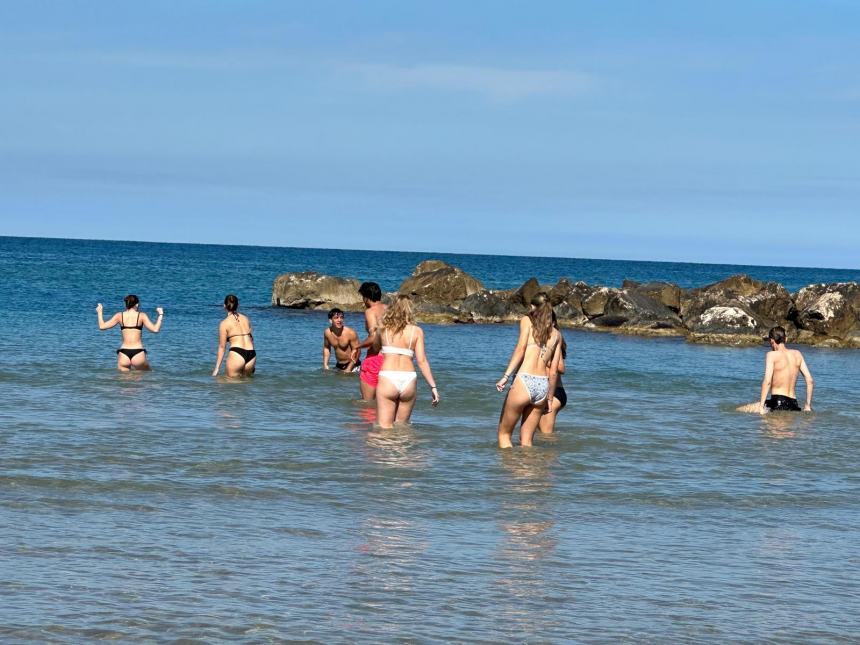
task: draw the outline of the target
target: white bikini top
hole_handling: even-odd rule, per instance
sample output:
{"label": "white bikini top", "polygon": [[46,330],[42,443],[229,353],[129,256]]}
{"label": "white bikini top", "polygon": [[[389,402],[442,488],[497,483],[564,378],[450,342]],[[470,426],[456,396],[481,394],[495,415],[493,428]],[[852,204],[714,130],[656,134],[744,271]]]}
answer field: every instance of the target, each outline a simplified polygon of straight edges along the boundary
{"label": "white bikini top", "polygon": [[[410,333],[408,344],[409,348],[404,348],[395,346],[388,344],[384,344],[381,348],[381,353],[386,354],[396,354],[406,356],[412,358],[414,357],[414,352],[411,348],[414,334],[414,326]],[[383,342],[385,342],[385,337],[383,333]],[[390,344],[390,335],[388,341]]]}

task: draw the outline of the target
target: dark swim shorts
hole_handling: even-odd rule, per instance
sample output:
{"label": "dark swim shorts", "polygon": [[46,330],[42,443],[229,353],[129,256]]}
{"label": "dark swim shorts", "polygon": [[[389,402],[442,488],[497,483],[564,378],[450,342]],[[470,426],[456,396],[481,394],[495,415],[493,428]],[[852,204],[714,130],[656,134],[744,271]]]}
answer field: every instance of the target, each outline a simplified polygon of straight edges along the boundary
{"label": "dark swim shorts", "polygon": [[766,407],[773,411],[801,411],[796,399],[781,395],[772,395],[765,403],[765,407]]}

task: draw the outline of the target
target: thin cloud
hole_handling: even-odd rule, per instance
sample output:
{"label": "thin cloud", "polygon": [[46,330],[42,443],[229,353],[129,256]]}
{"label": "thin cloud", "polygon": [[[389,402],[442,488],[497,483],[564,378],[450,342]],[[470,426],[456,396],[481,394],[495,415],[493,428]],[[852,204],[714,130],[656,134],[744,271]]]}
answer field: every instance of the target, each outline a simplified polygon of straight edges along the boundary
{"label": "thin cloud", "polygon": [[586,74],[564,70],[511,69],[482,66],[428,64],[409,66],[402,66],[386,64],[359,64],[349,66],[349,71],[360,76],[369,84],[380,88],[397,90],[409,88],[478,93],[497,100],[515,100],[541,95],[580,95],[592,90],[594,83],[593,79]]}

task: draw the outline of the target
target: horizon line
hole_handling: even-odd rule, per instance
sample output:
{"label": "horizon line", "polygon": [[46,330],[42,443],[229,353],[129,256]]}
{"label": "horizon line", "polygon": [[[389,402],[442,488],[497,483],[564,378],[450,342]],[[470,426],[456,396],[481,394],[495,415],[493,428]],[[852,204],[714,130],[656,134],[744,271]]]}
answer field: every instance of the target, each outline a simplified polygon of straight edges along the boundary
{"label": "horizon line", "polygon": [[339,251],[358,251],[376,253],[380,252],[410,254],[475,256],[480,257],[499,257],[568,260],[580,260],[604,262],[620,262],[666,264],[687,264],[705,266],[748,267],[783,269],[820,269],[842,271],[860,271],[860,268],[815,266],[807,265],[788,266],[783,265],[698,262],[686,260],[653,260],[559,256],[551,255],[516,255],[508,253],[485,253],[445,251],[368,249],[360,248],[348,249],[328,247],[302,246],[289,246],[269,244],[231,244],[211,242],[196,242],[99,238],[83,238],[49,237],[37,235],[10,235],[0,234],[0,239],[20,239],[95,242],[132,243],[176,245],[216,246],[229,247]]}

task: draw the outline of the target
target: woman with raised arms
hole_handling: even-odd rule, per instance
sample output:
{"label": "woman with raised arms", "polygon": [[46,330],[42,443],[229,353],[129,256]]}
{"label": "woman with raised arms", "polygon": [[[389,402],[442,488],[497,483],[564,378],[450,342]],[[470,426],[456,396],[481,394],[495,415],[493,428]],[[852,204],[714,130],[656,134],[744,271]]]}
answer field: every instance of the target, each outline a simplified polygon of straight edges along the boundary
{"label": "woman with raised arms", "polygon": [[225,319],[219,324],[219,340],[216,364],[211,376],[217,376],[225,355],[226,345],[231,344],[227,355],[225,371],[227,377],[250,376],[255,373],[256,357],[251,324],[247,316],[238,312],[239,300],[234,294],[228,294],[224,299]]}
{"label": "woman with raised arms", "polygon": [[415,322],[410,298],[406,295],[398,295],[394,303],[388,307],[381,321],[380,330],[383,360],[379,374],[379,382],[376,390],[377,412],[377,423],[382,428],[391,428],[395,423],[402,424],[408,423],[416,401],[417,375],[413,363],[414,358],[424,378],[430,386],[431,394],[431,403],[434,407],[440,402],[439,393],[426,356],[423,331]]}
{"label": "woman with raised arms", "polygon": [[146,314],[139,311],[139,299],[136,295],[130,294],[124,298],[126,310],[122,312],[118,312],[107,321],[103,320],[103,305],[99,302],[96,307],[99,329],[104,330],[111,328],[119,324],[122,338],[121,346],[117,351],[117,369],[124,372],[128,372],[132,369],[141,370],[150,370],[151,366],[147,360],[147,353],[142,343],[142,331],[144,327],[153,333],[158,333],[161,328],[164,314],[162,308],[156,307],[157,319],[154,324]]}
{"label": "woman with raised arms", "polygon": [[541,416],[549,407],[548,395],[555,391],[561,350],[561,333],[552,326],[553,311],[547,294],[541,291],[532,299],[529,313],[520,320],[518,341],[504,375],[496,384],[497,391],[502,392],[515,372],[516,376],[513,384],[505,399],[499,420],[497,433],[499,446],[503,448],[512,447],[512,436],[517,422],[521,421],[520,440],[521,446],[531,446],[533,435],[539,424]]}

